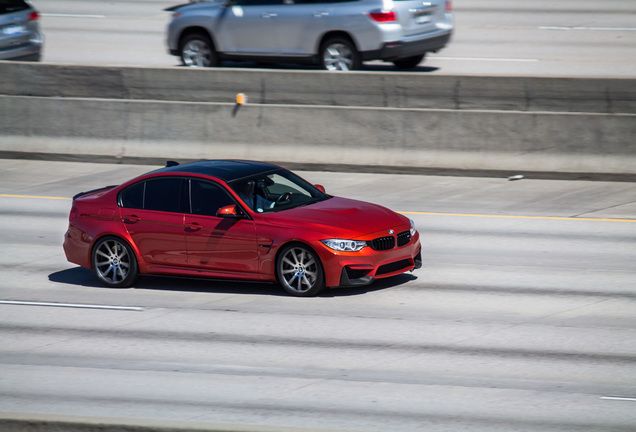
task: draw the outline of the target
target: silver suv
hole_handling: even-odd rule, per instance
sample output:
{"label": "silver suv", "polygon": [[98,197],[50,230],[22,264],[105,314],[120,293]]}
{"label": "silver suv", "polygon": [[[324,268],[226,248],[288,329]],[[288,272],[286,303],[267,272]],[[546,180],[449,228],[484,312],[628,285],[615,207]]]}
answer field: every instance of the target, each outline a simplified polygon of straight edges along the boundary
{"label": "silver suv", "polygon": [[362,61],[381,60],[392,62],[400,69],[414,68],[422,61],[427,52],[437,52],[449,42],[453,28],[451,0],[218,0],[214,1],[195,1],[165,9],[173,14],[167,33],[167,42],[170,54],[180,56],[184,65],[199,67],[216,66],[223,60],[312,63],[328,70],[350,70],[362,68]]}
{"label": "silver suv", "polygon": [[30,2],[23,0],[0,0],[0,60],[10,59],[28,61],[39,61],[41,58],[41,53],[43,42],[43,38],[39,28],[39,14],[33,7]]}

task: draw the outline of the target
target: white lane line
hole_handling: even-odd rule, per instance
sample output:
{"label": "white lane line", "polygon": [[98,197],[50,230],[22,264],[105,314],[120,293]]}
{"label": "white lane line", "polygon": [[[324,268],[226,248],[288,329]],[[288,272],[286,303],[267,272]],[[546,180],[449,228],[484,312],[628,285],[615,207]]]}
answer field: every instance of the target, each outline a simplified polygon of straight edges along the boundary
{"label": "white lane line", "polygon": [[46,17],[61,17],[82,18],[98,18],[98,19],[107,17],[105,15],[101,15],[79,14],[68,14],[48,13],[42,13],[39,15]]}
{"label": "white lane line", "polygon": [[542,30],[574,30],[595,31],[636,31],[636,27],[597,27],[575,26],[539,26],[538,28]]}
{"label": "white lane line", "polygon": [[512,58],[485,58],[463,57],[453,57],[435,56],[431,56],[430,59],[451,60],[455,60],[478,61],[483,61],[506,62],[536,62],[540,60],[536,59]]}
{"label": "white lane line", "polygon": [[78,304],[66,303],[33,302],[27,301],[12,301],[0,300],[0,304],[13,305],[41,306],[52,307],[80,308],[94,309],[111,310],[136,311],[142,311],[145,309],[141,307],[113,306],[105,305]]}
{"label": "white lane line", "polygon": [[607,400],[612,400],[627,401],[631,401],[636,402],[636,398],[626,397],[619,397],[603,396],[605,397],[600,397],[600,399]]}

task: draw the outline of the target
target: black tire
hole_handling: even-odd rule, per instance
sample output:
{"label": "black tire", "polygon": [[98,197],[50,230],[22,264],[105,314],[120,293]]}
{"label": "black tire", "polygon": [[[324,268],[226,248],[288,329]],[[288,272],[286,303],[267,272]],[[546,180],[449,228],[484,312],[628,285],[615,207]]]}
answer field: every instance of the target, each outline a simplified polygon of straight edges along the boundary
{"label": "black tire", "polygon": [[405,58],[398,59],[393,61],[394,65],[399,69],[412,69],[419,65],[425,56],[424,54]]}
{"label": "black tire", "polygon": [[325,282],[323,269],[320,260],[315,252],[308,246],[298,243],[285,246],[279,255],[276,265],[276,271],[279,282],[287,292],[295,296],[304,297],[317,296],[325,287]]}
{"label": "black tire", "polygon": [[213,67],[218,66],[219,62],[217,53],[211,40],[206,34],[200,33],[194,33],[184,37],[181,41],[179,49],[181,59],[184,66],[193,67]]}
{"label": "black tire", "polygon": [[134,253],[128,244],[123,240],[114,236],[109,236],[99,239],[93,249],[91,261],[94,272],[100,281],[106,285],[113,288],[123,288],[128,287],[134,283],[138,277],[138,265]]}
{"label": "black tire", "polygon": [[342,37],[333,37],[325,41],[321,46],[319,54],[319,63],[322,68],[326,70],[335,71],[340,70],[344,71],[349,70],[356,70],[361,69],[362,65],[361,57],[353,43],[349,39]]}

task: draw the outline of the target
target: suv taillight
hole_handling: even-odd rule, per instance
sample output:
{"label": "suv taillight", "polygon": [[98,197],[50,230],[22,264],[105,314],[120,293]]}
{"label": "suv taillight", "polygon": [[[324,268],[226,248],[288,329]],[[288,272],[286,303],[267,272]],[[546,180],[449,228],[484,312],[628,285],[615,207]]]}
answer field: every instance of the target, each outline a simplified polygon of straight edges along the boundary
{"label": "suv taillight", "polygon": [[446,0],[445,7],[446,11],[452,11],[452,0]]}
{"label": "suv taillight", "polygon": [[397,15],[395,11],[382,11],[379,10],[375,11],[369,12],[369,16],[375,21],[380,22],[393,22],[397,21]]}
{"label": "suv taillight", "polygon": [[28,20],[30,21],[34,21],[39,19],[39,13],[36,11],[30,12]]}

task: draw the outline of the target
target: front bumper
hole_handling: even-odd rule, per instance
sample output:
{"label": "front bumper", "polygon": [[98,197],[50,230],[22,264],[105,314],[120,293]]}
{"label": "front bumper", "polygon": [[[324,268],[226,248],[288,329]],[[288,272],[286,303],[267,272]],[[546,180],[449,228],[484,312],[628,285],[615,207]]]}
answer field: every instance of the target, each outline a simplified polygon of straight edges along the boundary
{"label": "front bumper", "polygon": [[376,279],[390,277],[422,267],[421,248],[418,232],[407,245],[383,251],[375,251],[367,247],[359,252],[337,253],[329,252],[325,246],[319,253],[325,271],[326,285],[330,287],[362,286],[369,284]]}

